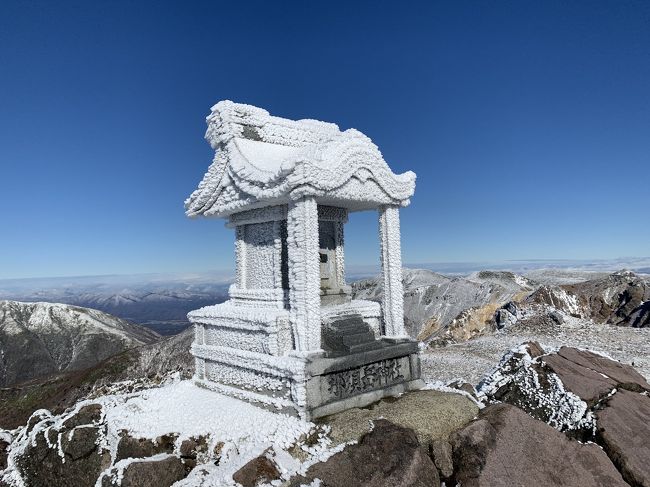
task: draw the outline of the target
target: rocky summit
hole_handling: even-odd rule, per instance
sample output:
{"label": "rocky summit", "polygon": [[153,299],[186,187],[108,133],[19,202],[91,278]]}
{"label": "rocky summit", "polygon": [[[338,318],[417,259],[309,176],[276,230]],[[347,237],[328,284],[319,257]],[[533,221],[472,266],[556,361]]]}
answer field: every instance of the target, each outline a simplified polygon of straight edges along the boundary
{"label": "rocky summit", "polygon": [[[195,365],[189,352],[193,330],[165,339],[99,312],[69,306],[3,303],[2,347],[11,336],[25,341],[28,358],[41,347],[50,354],[51,372],[0,390],[0,462],[0,486],[228,486],[452,486],[542,485],[547,486],[650,486],[648,438],[650,434],[650,344],[644,319],[648,299],[646,278],[628,272],[564,277],[537,273],[527,278],[510,273],[489,271],[451,278],[424,271],[405,272],[405,313],[413,325],[410,332],[420,334],[427,324],[441,323],[420,348],[425,388],[307,422],[263,409],[195,386],[191,380]],[[357,284],[354,291],[372,300],[381,298],[381,284],[371,280]],[[117,353],[107,344],[110,355],[85,362],[79,360],[110,338],[118,343]],[[4,371],[24,358],[14,351],[3,356]]]}
{"label": "rocky summit", "polygon": [[364,408],[355,408],[308,423],[280,415],[201,389],[184,380],[173,379],[156,388],[136,390],[113,389],[111,394],[80,403],[60,416],[38,410],[23,427],[0,433],[1,485],[59,486],[156,486],[237,485],[252,487],[260,485],[393,486],[490,486],[531,485],[558,486],[650,486],[649,451],[645,438],[650,437],[650,384],[634,368],[594,352],[568,347],[548,351],[533,341],[509,351],[476,388],[459,381],[445,386],[431,383],[427,389],[385,399]]}

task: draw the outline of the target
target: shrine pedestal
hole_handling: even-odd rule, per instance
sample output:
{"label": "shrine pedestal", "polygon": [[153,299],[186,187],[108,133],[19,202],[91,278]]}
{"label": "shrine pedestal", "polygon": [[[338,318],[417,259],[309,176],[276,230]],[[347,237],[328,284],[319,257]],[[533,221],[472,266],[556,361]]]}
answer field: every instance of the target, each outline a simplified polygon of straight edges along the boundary
{"label": "shrine pedestal", "polygon": [[310,419],[328,415],[355,407],[363,407],[384,397],[396,395],[407,391],[419,389],[424,385],[421,375],[417,341],[412,340],[384,338],[376,341],[381,345],[372,350],[335,357],[320,357],[310,360],[306,367],[306,401]]}

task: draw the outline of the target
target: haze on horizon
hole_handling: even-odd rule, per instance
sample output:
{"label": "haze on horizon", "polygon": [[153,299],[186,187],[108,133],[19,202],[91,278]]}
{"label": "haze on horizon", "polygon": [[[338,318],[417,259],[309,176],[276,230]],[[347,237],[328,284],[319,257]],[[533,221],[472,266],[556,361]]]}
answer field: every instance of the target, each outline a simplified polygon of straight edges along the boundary
{"label": "haze on horizon", "polygon": [[[0,278],[194,272],[232,268],[234,235],[219,220],[190,220],[184,216],[183,201],[197,185],[214,155],[203,137],[209,107],[221,99],[253,104],[286,118],[314,118],[360,129],[374,140],[395,172],[415,171],[418,176],[413,204],[402,212],[403,262],[498,262],[535,259],[597,261],[650,254],[649,196],[650,166],[650,2],[498,2],[427,2],[403,7],[375,2],[311,4],[287,1],[281,9],[269,2],[206,3],[22,2],[11,0],[0,3],[0,167],[3,185],[0,194]],[[346,262],[359,266],[378,264],[379,254],[375,213],[353,214],[346,228]]]}

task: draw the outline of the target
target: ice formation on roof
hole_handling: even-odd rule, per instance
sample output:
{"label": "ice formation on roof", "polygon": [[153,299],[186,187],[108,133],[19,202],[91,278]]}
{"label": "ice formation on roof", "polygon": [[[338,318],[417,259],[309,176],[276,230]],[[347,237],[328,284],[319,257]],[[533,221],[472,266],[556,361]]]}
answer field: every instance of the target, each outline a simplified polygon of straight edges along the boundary
{"label": "ice formation on roof", "polygon": [[348,208],[353,211],[371,209],[384,205],[407,206],[414,191],[415,174],[409,171],[399,175],[393,173],[375,144],[361,132],[351,129],[340,131],[337,125],[313,120],[290,120],[272,116],[266,110],[226,100],[216,104],[207,118],[208,128],[205,136],[216,152],[213,162],[198,187],[185,202],[187,216],[210,216],[223,217],[235,212],[308,196],[317,197],[319,203]]}

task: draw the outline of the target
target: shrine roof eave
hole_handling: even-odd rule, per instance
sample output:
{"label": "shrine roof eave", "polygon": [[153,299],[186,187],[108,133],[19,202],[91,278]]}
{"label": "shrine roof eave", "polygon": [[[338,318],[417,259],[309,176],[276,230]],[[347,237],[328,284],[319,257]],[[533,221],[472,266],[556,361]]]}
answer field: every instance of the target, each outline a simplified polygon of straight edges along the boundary
{"label": "shrine roof eave", "polygon": [[347,199],[336,194],[324,194],[313,191],[313,188],[306,187],[302,188],[297,188],[296,192],[292,194],[280,197],[261,200],[247,199],[233,201],[227,206],[211,208],[207,210],[196,213],[192,213],[186,209],[186,213],[189,218],[228,219],[231,215],[245,211],[286,204],[304,197],[314,197],[318,204],[320,205],[344,208],[350,212],[373,211],[389,205],[404,207],[410,205],[410,199],[397,201],[386,198],[367,200]]}
{"label": "shrine roof eave", "polygon": [[314,197],[319,203],[346,208],[351,212],[375,209],[385,205],[407,206],[414,192],[416,175],[410,171],[400,174],[393,173],[375,144],[361,132],[353,129],[341,131],[333,124],[306,120],[294,121],[271,116],[266,111],[246,105],[221,102],[216,105],[208,119],[207,139],[216,150],[214,160],[197,188],[185,202],[186,214],[190,217],[201,216],[223,218],[240,211],[287,203],[305,197]]}

